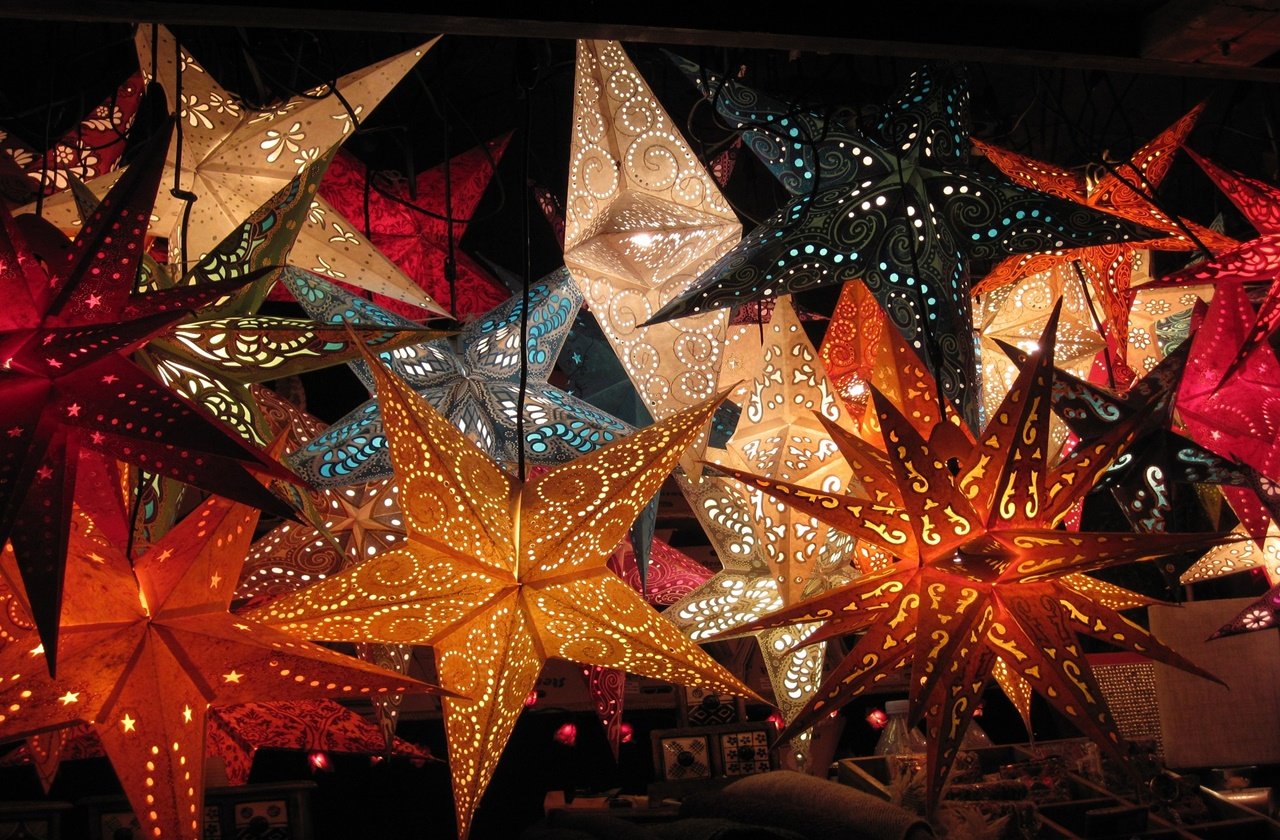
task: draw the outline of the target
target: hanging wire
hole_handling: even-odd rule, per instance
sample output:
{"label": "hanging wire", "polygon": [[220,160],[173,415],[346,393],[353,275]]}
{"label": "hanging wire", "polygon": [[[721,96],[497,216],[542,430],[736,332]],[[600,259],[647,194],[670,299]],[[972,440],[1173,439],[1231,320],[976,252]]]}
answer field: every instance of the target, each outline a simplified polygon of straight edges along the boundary
{"label": "hanging wire", "polygon": [[[183,167],[184,130],[183,101],[183,70],[182,47],[175,37],[174,41],[175,59],[175,84],[174,95],[176,116],[174,146],[174,163],[173,186],[170,191],[172,196],[184,202],[179,231],[181,262],[181,276],[188,274],[190,259],[188,238],[191,210],[194,203],[200,197],[193,192],[183,189],[181,183]],[[153,77],[158,78],[158,67],[154,62],[157,46],[156,25],[153,24],[152,36],[153,66]]]}
{"label": "hanging wire", "polygon": [[1104,347],[1102,355],[1107,374],[1109,387],[1113,390],[1117,388],[1111,357],[1111,343],[1099,316],[1096,311],[1088,288],[1088,284],[1079,259],[1073,259],[1072,263],[1083,293],[1088,310],[1094,323],[1095,328],[1102,337],[1104,342]]}
{"label": "hanging wire", "polygon": [[[516,412],[518,477],[522,485],[526,479],[525,435],[525,402],[528,384],[528,356],[527,347],[532,267],[531,262],[531,226],[529,202],[526,195],[526,200],[521,202],[521,259],[523,272],[522,285],[522,302],[520,322],[521,340],[521,362]],[[531,78],[522,77],[517,63],[517,83],[522,101],[522,137],[520,161],[520,184],[527,186],[529,177],[530,145],[533,121],[532,100],[540,69],[536,64],[531,69]]]}

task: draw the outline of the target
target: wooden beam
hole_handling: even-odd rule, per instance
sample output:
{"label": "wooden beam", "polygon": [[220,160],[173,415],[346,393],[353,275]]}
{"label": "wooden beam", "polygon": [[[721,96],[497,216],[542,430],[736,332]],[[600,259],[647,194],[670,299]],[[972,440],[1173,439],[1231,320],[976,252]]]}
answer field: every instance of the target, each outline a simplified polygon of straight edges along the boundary
{"label": "wooden beam", "polygon": [[[381,10],[376,2],[371,8],[309,8],[267,3],[256,6],[143,0],[0,0],[0,18],[98,22],[156,22],[178,25],[237,26],[390,32],[439,33],[484,37],[573,38],[609,38],[632,42],[889,56],[922,60],[937,59],[1009,65],[1098,70],[1119,73],[1245,80],[1272,83],[1280,82],[1280,68],[1257,67],[1226,63],[1138,57],[1136,42],[1133,55],[1096,54],[987,44],[941,43],[911,40],[858,38],[827,34],[796,34],[759,31],[680,27],[607,21],[529,20],[488,16],[445,15]],[[941,40],[949,33],[932,32]],[[1054,24],[1049,14],[1045,26]]]}
{"label": "wooden beam", "polygon": [[1144,22],[1140,51],[1143,58],[1167,61],[1233,66],[1253,66],[1280,50],[1280,0],[1172,0],[1150,14]]}

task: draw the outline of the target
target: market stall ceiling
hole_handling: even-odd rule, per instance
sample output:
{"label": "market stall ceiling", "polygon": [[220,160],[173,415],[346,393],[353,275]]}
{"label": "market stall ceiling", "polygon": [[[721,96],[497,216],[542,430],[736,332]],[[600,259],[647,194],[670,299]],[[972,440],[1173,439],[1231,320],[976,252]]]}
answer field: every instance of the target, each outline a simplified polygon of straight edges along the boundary
{"label": "market stall ceiling", "polygon": [[[159,20],[172,24],[237,25],[296,27],[303,11],[307,27],[406,32],[557,38],[588,37],[632,41],[775,49],[797,49],[912,58],[944,58],[1135,72],[1280,81],[1273,57],[1280,45],[1280,4],[1274,0],[1165,0],[973,0],[856,6],[857,28],[847,32],[831,18],[830,5],[805,1],[788,4],[786,17],[778,17],[776,7],[681,6],[678,16],[647,5],[563,3],[538,8],[527,3],[494,2],[485,10],[466,3],[437,3],[427,12],[407,11],[402,3],[386,0],[314,8],[308,3],[283,0],[261,4],[211,4],[155,0],[103,2],[96,0],[46,0],[40,3],[0,2],[0,16],[83,21]],[[1026,38],[1029,25],[1035,29],[1035,39]]]}

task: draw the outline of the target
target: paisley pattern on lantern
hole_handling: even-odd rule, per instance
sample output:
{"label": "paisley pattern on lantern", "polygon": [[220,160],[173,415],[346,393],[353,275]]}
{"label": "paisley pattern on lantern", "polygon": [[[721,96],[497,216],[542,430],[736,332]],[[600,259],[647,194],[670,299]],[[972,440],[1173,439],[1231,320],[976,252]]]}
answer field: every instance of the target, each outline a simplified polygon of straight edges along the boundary
{"label": "paisley pattern on lantern", "polygon": [[644,327],[645,322],[738,240],[742,228],[710,175],[695,156],[619,44],[611,41],[579,41],[564,243],[565,263],[650,414],[661,420],[716,393],[727,319],[724,314],[712,314],[673,324]]}
{"label": "paisley pattern on lantern", "polygon": [[372,368],[409,535],[404,545],[264,606],[252,614],[293,632],[317,639],[433,645],[441,684],[460,695],[443,699],[460,837],[467,835],[474,812],[545,659],[552,656],[708,688],[726,694],[753,697],[751,691],[678,632],[606,566],[612,552],[715,411],[717,400],[711,399],[524,482],[510,476],[412,388],[365,353]]}
{"label": "paisley pattern on lantern", "polygon": [[[181,50],[167,27],[138,26],[134,39],[145,82],[156,81],[164,88],[169,111],[177,113],[183,130],[183,169],[175,174],[172,157],[165,166],[164,179],[199,197],[190,204],[166,190],[159,195],[150,216],[150,233],[168,238],[170,265],[193,264],[240,226],[246,218],[297,175],[311,168],[318,179],[331,154],[435,42],[430,42],[336,79],[337,97],[326,84],[262,111],[251,110],[218,84],[185,48]],[[440,315],[447,314],[366,240],[356,227],[319,197],[313,197],[297,232],[298,242],[289,253],[290,263],[410,303]],[[73,197],[63,192],[43,203],[43,216],[67,232],[79,223]],[[93,180],[87,185],[99,196],[111,187],[115,174]],[[184,240],[191,253],[181,254]],[[152,68],[153,53],[160,65]]]}
{"label": "paisley pattern on lantern", "polygon": [[[530,286],[527,342],[521,350],[522,293],[511,297],[506,303],[467,325],[458,336],[382,351],[379,358],[488,453],[504,463],[518,461],[520,444],[517,440],[517,407],[522,366],[529,372],[523,412],[525,420],[524,456],[532,463],[562,463],[625,435],[631,427],[547,382],[583,299],[563,269]],[[392,470],[379,405],[372,400],[352,411],[288,459],[290,464],[312,485],[329,488],[387,478]],[[286,270],[281,279],[312,317],[322,322],[407,327],[413,324],[302,271]],[[369,383],[370,372],[362,361],[354,364],[357,375]]]}

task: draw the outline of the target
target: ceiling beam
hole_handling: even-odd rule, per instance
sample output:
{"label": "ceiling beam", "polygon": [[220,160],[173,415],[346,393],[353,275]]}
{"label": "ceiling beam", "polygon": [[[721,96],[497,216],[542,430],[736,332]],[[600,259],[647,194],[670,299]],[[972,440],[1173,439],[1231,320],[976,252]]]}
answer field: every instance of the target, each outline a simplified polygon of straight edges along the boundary
{"label": "ceiling beam", "polygon": [[[924,59],[941,59],[1021,66],[1086,69],[1123,73],[1245,80],[1272,83],[1280,82],[1280,68],[1139,55],[1136,32],[1131,54],[1105,54],[993,44],[943,43],[897,38],[850,37],[822,32],[786,33],[690,26],[680,27],[633,23],[628,20],[573,20],[519,19],[499,14],[428,14],[400,11],[401,5],[370,0],[360,8],[305,8],[304,2],[268,2],[258,5],[196,3],[161,0],[0,0],[0,18],[87,22],[157,22],[176,25],[238,26],[453,34],[484,37],[579,38],[609,38],[634,42],[803,51]],[[994,2],[974,6],[974,13],[984,12],[1003,27],[1020,25],[1018,14]],[[1039,26],[1052,33],[1056,14],[1071,15],[1072,0],[1047,8]],[[1230,48],[1245,51],[1244,42],[1265,41],[1270,25],[1251,28],[1248,40],[1241,33]],[[1159,51],[1160,32],[1176,24],[1152,19],[1152,48]],[[924,33],[940,40],[954,36],[939,26]],[[1214,5],[1215,0],[1189,0],[1192,5]],[[1280,0],[1256,0],[1268,7]],[[760,23],[743,19],[738,25]],[[592,4],[590,9],[598,15],[602,12]],[[864,34],[875,33],[870,25]],[[716,27],[727,22],[718,18]],[[1270,43],[1280,42],[1279,34]],[[996,16],[1003,9],[1006,17]]]}
{"label": "ceiling beam", "polygon": [[1171,0],[1144,19],[1140,51],[1143,58],[1184,63],[1202,63],[1215,65],[1252,66],[1268,58],[1280,48],[1280,0]]}

